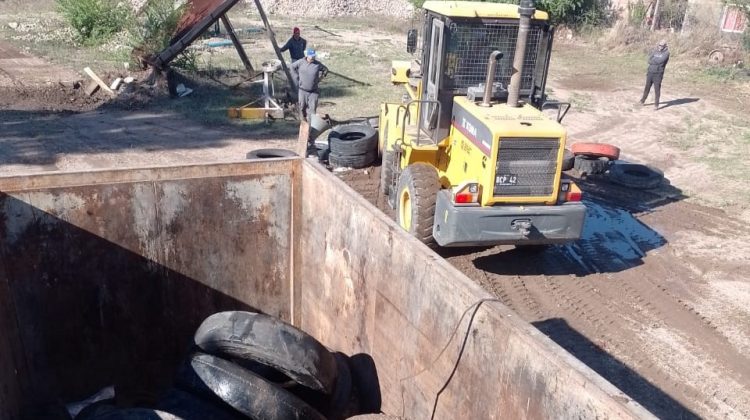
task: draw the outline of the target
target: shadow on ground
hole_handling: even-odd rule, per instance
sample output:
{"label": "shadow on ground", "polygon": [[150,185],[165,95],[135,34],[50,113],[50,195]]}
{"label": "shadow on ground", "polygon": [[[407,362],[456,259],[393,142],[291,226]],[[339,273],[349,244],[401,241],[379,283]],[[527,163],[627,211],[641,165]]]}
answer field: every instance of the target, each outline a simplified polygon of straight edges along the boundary
{"label": "shadow on ground", "polygon": [[[297,122],[278,121],[269,126],[259,122],[257,127],[229,126],[213,126],[200,123],[172,112],[106,110],[74,114],[68,112],[52,113],[48,112],[0,110],[0,165],[18,164],[47,166],[54,165],[62,155],[132,152],[154,152],[192,150],[207,148],[219,148],[235,141],[247,141],[249,147],[254,142],[295,138],[298,130]],[[244,154],[236,157],[242,160]]]}
{"label": "shadow on ground", "polygon": [[697,98],[679,98],[681,99],[676,99],[660,103],[660,109],[662,109],[670,107],[682,105],[699,101],[701,99]]}
{"label": "shadow on ground", "polygon": [[[497,247],[496,252],[484,253],[473,260],[475,267],[491,273],[503,275],[569,275],[584,276],[595,273],[611,273],[620,272],[643,264],[643,260],[649,252],[664,246],[668,242],[661,234],[643,222],[635,215],[647,213],[665,204],[685,199],[682,192],[665,181],[661,187],[651,190],[640,190],[623,187],[608,181],[606,175],[575,180],[584,193],[587,210],[581,239],[572,243],[531,249],[522,248]],[[462,255],[460,250],[450,254]]]}
{"label": "shadow on ground", "polygon": [[647,409],[659,418],[682,419],[700,419],[697,415],[681,404],[666,393],[584,336],[569,325],[565,320],[557,318],[531,323],[551,339],[586,365]]}

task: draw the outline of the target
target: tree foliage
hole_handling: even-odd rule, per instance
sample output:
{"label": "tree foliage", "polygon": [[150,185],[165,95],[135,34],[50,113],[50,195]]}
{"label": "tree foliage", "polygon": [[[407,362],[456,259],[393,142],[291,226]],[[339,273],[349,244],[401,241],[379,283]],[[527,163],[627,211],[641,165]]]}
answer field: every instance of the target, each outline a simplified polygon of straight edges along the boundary
{"label": "tree foliage", "polygon": [[131,17],[131,11],[125,4],[110,0],[57,0],[58,7],[63,17],[76,32],[80,40],[89,43],[97,43],[102,42],[114,34],[122,30],[128,23]]}

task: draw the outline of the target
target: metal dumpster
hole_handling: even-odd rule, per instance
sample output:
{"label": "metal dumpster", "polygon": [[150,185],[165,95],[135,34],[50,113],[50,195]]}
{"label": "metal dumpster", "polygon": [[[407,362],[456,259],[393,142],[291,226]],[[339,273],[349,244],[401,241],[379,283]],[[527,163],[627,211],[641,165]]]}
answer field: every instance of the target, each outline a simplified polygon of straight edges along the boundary
{"label": "metal dumpster", "polygon": [[112,383],[125,398],[144,401],[168,387],[179,360],[187,353],[191,335],[204,317],[221,310],[256,310],[280,317],[311,333],[328,347],[347,353],[368,353],[376,363],[385,413],[416,419],[430,418],[438,395],[435,418],[649,418],[651,414],[526,323],[482,289],[412,237],[323,168],[304,159],[273,159],[204,165],[0,177],[0,419],[39,418],[44,407],[83,398]]}

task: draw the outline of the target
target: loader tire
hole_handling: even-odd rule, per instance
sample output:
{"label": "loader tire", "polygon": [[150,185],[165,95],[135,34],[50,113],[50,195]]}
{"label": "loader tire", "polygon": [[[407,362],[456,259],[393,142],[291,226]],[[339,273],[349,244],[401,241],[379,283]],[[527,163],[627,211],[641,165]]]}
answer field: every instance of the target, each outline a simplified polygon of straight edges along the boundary
{"label": "loader tire", "polygon": [[332,155],[337,155],[342,157],[368,155],[376,151],[378,142],[377,130],[365,123],[363,124],[348,124],[334,127],[329,135],[329,142]]}
{"label": "loader tire", "polygon": [[575,169],[579,171],[581,175],[604,174],[609,167],[610,163],[609,159],[604,157],[590,157],[582,155],[579,155],[575,157],[574,165]]}
{"label": "loader tire", "polygon": [[362,155],[340,155],[336,153],[331,149],[328,156],[328,160],[330,165],[337,168],[350,168],[359,169],[368,167],[376,160],[376,153],[374,150]]}
{"label": "loader tire", "polygon": [[562,171],[566,171],[570,170],[574,168],[575,155],[569,150],[565,148],[564,153],[563,160],[561,169]]}
{"label": "loader tire", "polygon": [[323,345],[310,335],[276,318],[263,314],[240,311],[229,311],[217,313],[206,318],[195,333],[194,340],[195,345],[207,353],[235,360],[240,365],[244,359],[252,365],[256,362],[274,368],[300,384],[330,396],[335,389],[337,374],[337,367],[335,358]]}
{"label": "loader tire", "polygon": [[294,157],[298,156],[295,152],[285,149],[259,149],[247,153],[246,158],[249,159],[260,159],[277,158]]}
{"label": "loader tire", "polygon": [[224,402],[240,413],[253,419],[263,420],[280,419],[301,420],[299,419],[325,420],[324,416],[305,402],[288,391],[268,381],[252,372],[226,360],[204,353],[194,353],[189,360],[191,370],[180,376],[178,385],[187,391],[199,395],[205,395]]}
{"label": "loader tire", "polygon": [[632,163],[625,163],[621,162],[611,166],[609,173],[609,179],[613,182],[628,187],[638,189],[651,189],[660,186],[664,177],[662,172],[658,170],[645,165]]}
{"label": "loader tire", "polygon": [[380,190],[382,194],[386,196],[390,195],[391,191],[392,184],[394,171],[395,159],[395,153],[392,151],[384,150],[382,156],[380,172]]}
{"label": "loader tire", "polygon": [[437,248],[433,233],[434,218],[437,194],[440,189],[440,183],[435,168],[427,164],[421,163],[415,163],[408,166],[400,176],[396,193],[396,203],[398,222],[401,227],[431,248]]}
{"label": "loader tire", "polygon": [[571,145],[570,148],[574,155],[580,155],[592,157],[604,157],[610,160],[619,160],[620,150],[618,147],[604,143],[597,143],[579,142]]}

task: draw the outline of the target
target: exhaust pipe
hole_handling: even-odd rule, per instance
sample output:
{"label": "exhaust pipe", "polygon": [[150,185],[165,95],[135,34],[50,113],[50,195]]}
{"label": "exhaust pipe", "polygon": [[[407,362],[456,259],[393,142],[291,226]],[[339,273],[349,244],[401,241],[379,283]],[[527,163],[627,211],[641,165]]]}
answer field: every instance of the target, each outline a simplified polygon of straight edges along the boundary
{"label": "exhaust pipe", "polygon": [[483,98],[479,106],[487,107],[491,107],[491,98],[495,75],[497,66],[497,62],[503,57],[503,53],[499,51],[495,50],[490,55],[488,63],[486,80]]}
{"label": "exhaust pipe", "polygon": [[521,78],[526,50],[531,18],[535,12],[535,7],[534,0],[521,0],[518,10],[520,16],[519,29],[513,63],[513,71],[510,82],[507,105],[513,107],[518,107],[521,84]]}

